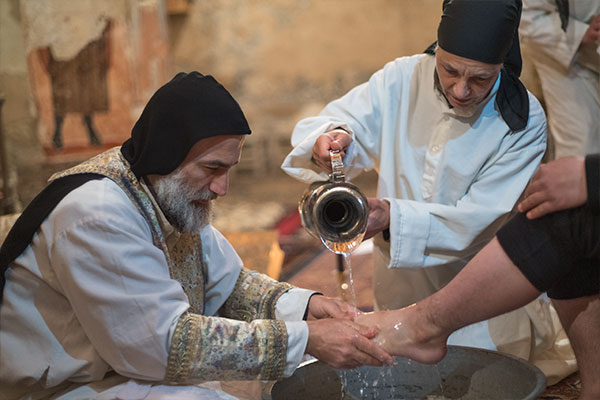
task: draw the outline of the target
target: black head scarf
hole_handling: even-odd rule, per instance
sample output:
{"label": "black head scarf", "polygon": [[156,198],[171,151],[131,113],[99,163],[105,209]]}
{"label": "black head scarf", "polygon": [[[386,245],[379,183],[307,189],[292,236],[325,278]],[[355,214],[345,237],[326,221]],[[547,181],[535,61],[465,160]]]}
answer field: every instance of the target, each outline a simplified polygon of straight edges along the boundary
{"label": "black head scarf", "polygon": [[241,108],[225,88],[211,76],[204,76],[196,71],[188,74],[179,73],[169,82],[157,90],[147,104],[132,131],[131,138],[122,144],[121,152],[130,164],[133,172],[138,178],[150,174],[167,175],[180,165],[193,145],[199,140],[220,135],[243,135],[252,133]]}
{"label": "black head scarf", "polygon": [[[458,56],[490,64],[504,64],[501,73],[500,85],[496,97],[496,103],[504,120],[513,132],[522,130],[526,127],[529,114],[529,104],[527,91],[519,79],[522,67],[522,63],[518,35],[518,28],[521,15],[522,5],[521,0],[444,0],[442,17],[438,29],[438,39],[437,43],[443,50]],[[425,52],[431,53],[434,46],[430,46]]]}

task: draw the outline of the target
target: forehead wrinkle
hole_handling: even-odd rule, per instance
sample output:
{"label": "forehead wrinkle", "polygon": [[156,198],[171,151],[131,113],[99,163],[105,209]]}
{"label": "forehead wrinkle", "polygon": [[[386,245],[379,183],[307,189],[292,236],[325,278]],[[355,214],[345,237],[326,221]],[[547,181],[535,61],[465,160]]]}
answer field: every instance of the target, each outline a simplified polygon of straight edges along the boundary
{"label": "forehead wrinkle", "polygon": [[489,78],[493,76],[497,73],[499,69],[492,65],[470,65],[468,61],[456,60],[440,60],[442,65],[447,69],[453,70],[459,72],[464,75],[475,76]]}

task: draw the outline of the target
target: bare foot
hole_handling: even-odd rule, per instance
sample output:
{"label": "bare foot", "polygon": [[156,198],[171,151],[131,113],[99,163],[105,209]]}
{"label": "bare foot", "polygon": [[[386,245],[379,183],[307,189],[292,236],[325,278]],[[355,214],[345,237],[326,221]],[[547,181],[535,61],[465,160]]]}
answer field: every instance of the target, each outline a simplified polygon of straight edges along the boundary
{"label": "bare foot", "polygon": [[372,341],[381,346],[390,354],[409,358],[423,363],[432,364],[439,362],[446,355],[446,340],[448,335],[444,335],[432,324],[428,322],[422,310],[417,310],[415,304],[398,310],[380,311],[357,315],[356,323],[369,326],[377,326],[380,332]]}

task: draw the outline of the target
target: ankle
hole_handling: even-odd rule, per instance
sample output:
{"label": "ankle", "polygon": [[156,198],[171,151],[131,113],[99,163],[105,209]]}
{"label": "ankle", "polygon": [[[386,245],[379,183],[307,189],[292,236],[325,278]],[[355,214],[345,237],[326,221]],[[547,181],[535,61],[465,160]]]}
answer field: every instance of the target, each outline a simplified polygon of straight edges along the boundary
{"label": "ankle", "polygon": [[443,345],[445,348],[445,340],[448,335],[444,335],[444,331],[442,327],[439,326],[436,319],[432,314],[429,305],[418,303],[412,306],[412,313],[414,318],[410,323],[413,329],[412,333],[414,335],[413,340],[416,345],[428,345],[432,344]]}
{"label": "ankle", "polygon": [[445,345],[445,341],[451,332],[452,331],[444,326],[443,321],[441,317],[438,312],[436,312],[437,309],[434,302],[430,300],[429,304],[425,303],[423,305],[421,313],[422,313],[423,322],[421,325],[425,330],[424,334],[425,334],[432,340],[436,339],[439,340],[443,340]]}

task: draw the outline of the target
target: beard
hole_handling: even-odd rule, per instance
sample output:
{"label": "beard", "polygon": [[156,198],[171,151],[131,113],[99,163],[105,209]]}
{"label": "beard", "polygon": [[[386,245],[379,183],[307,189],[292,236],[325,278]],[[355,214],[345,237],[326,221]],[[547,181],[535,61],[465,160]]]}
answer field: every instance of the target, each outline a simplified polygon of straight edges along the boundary
{"label": "beard", "polygon": [[209,223],[212,215],[212,200],[216,199],[217,195],[207,188],[196,189],[184,182],[184,177],[182,171],[177,171],[158,180],[155,185],[156,194],[158,203],[167,218],[173,226],[181,232],[188,233],[200,233],[201,229]]}

